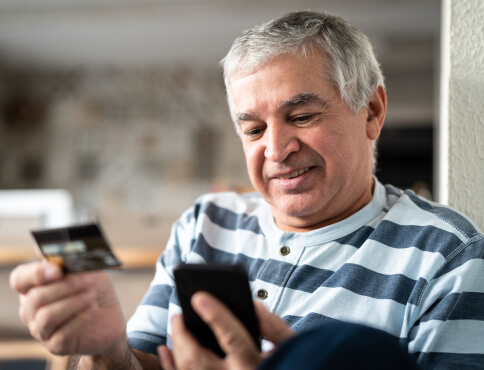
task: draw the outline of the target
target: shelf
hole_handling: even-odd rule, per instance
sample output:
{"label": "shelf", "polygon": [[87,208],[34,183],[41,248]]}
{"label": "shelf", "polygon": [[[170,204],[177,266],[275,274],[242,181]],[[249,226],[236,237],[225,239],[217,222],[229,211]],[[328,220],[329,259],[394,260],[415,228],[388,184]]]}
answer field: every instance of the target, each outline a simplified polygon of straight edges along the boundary
{"label": "shelf", "polygon": [[[123,268],[133,269],[142,268],[154,268],[157,260],[163,250],[152,247],[118,247],[113,250],[117,258],[121,260],[123,264]],[[28,248],[20,247],[17,245],[2,245],[0,248],[0,265],[15,265],[35,260],[41,258],[39,254],[34,248]]]}

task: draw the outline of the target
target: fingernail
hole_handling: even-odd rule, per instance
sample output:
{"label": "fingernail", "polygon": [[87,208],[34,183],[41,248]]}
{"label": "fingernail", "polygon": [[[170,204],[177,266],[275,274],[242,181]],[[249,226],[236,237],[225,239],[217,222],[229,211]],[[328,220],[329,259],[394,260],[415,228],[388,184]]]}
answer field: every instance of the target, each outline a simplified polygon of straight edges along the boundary
{"label": "fingernail", "polygon": [[57,278],[58,273],[58,269],[56,266],[52,265],[47,265],[44,270],[44,278],[48,281],[55,280],[53,279]]}
{"label": "fingernail", "polygon": [[172,315],[170,319],[170,322],[173,326],[173,324],[177,319],[178,321],[178,317],[181,315],[179,314],[175,314],[173,315]]}
{"label": "fingernail", "polygon": [[270,315],[270,312],[265,306],[262,302],[255,302],[255,304],[257,308],[258,314],[262,317],[260,318],[264,319]]}
{"label": "fingernail", "polygon": [[161,345],[157,347],[157,352],[160,356],[163,359],[161,360],[166,360],[166,358],[165,345]]}
{"label": "fingernail", "polygon": [[194,303],[197,307],[197,308],[201,310],[205,310],[209,309],[211,304],[210,300],[205,297],[205,296],[197,294],[193,298],[192,306]]}

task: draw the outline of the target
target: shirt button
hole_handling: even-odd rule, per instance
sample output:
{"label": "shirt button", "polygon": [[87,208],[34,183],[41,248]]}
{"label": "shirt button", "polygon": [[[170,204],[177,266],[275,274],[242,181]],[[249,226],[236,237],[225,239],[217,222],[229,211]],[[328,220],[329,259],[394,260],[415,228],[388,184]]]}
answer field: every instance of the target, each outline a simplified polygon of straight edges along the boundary
{"label": "shirt button", "polygon": [[280,248],[280,254],[283,256],[285,256],[289,254],[290,252],[290,248],[286,246],[284,246]]}
{"label": "shirt button", "polygon": [[257,291],[257,298],[261,300],[265,300],[268,296],[268,292],[266,290],[262,289],[261,289]]}

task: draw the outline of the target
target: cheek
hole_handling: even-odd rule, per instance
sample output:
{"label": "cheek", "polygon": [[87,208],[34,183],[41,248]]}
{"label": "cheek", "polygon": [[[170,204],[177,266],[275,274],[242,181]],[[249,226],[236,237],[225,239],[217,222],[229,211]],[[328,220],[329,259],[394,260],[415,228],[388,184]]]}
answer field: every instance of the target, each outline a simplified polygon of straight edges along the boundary
{"label": "cheek", "polygon": [[352,166],[355,160],[354,156],[356,155],[355,148],[356,143],[348,140],[348,137],[343,134],[331,132],[324,135],[314,136],[311,141],[310,147],[317,152],[319,156],[323,159],[325,171],[329,176],[338,176],[339,173],[347,171],[349,166]]}
{"label": "cheek", "polygon": [[253,183],[262,180],[262,169],[264,161],[264,152],[261,146],[254,145],[250,145],[244,144],[243,148],[245,156],[248,173],[250,178]]}
{"label": "cheek", "polygon": [[368,140],[362,135],[352,135],[349,133],[344,136],[339,137],[329,144],[331,147],[333,162],[333,170],[341,174],[341,176],[349,176],[360,171],[367,169],[368,164],[368,160],[371,156],[371,147]]}
{"label": "cheek", "polygon": [[336,160],[340,155],[342,150],[345,151],[344,147],[345,143],[338,136],[325,134],[326,135],[315,135],[310,139],[310,143],[307,141],[309,147],[315,151],[327,162],[331,162]]}

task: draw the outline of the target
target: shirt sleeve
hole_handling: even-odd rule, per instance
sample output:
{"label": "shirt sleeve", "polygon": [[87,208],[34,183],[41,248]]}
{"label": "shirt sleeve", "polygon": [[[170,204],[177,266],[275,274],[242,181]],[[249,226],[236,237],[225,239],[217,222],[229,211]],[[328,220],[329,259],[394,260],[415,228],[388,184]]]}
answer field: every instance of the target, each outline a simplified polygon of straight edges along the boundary
{"label": "shirt sleeve", "polygon": [[157,261],[155,275],[144,297],[133,315],[129,320],[127,326],[127,334],[129,347],[150,353],[157,354],[156,347],[167,343],[167,336],[170,304],[173,300],[174,289],[173,268],[177,265],[185,260],[193,243],[196,217],[198,207],[195,205],[184,213],[181,217],[172,227],[170,237],[165,250]]}
{"label": "shirt sleeve", "polygon": [[481,368],[484,361],[484,349],[482,342],[484,335],[484,241],[480,235],[467,243],[463,243],[457,251],[446,258],[446,262],[428,284],[422,295],[419,303],[420,311],[420,316],[409,333],[409,352],[413,354],[422,368],[429,369]]}

